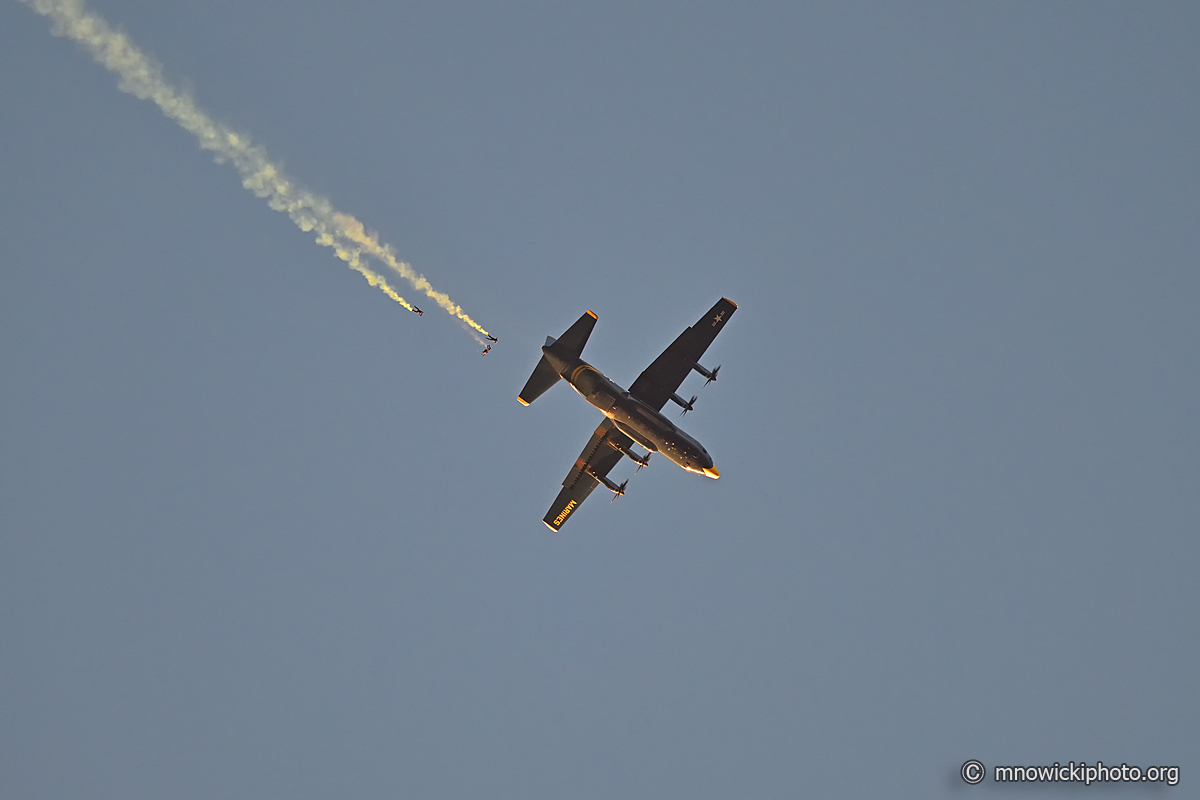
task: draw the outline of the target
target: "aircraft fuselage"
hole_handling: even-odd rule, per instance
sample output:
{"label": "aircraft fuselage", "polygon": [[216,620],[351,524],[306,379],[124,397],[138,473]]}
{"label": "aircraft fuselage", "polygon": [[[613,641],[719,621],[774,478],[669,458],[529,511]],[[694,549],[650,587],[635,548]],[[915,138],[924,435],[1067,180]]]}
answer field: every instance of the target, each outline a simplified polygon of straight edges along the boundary
{"label": "aircraft fuselage", "polygon": [[560,376],[591,404],[611,419],[617,428],[648,450],[661,453],[687,471],[718,478],[712,457],[699,442],[679,428],[659,411],[637,399],[581,358],[564,359],[554,354],[550,347],[543,347],[542,352]]}

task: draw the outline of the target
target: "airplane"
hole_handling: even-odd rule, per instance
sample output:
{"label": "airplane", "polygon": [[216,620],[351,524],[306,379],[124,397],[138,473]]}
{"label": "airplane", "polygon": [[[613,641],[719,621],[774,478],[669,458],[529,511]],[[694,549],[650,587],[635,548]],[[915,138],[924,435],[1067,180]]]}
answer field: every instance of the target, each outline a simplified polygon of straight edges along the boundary
{"label": "airplane", "polygon": [[419,316],[423,316],[423,312],[420,308],[413,306],[412,310]]}
{"label": "airplane", "polygon": [[481,355],[486,355],[490,352],[492,348],[492,344],[488,344],[481,352]]}
{"label": "airplane", "polygon": [[[517,398],[526,407],[562,379],[605,415],[563,482],[561,490],[543,521],[553,532],[558,530],[598,485],[603,484],[616,497],[624,494],[627,481],[618,485],[606,477],[613,467],[627,456],[640,466],[647,466],[651,453],[660,453],[690,472],[718,479],[719,474],[710,455],[700,443],[673,424],[660,410],[670,400],[688,412],[697,398],[685,401],[675,392],[692,370],[715,382],[719,366],[711,371],[697,363],[738,306],[724,297],[694,325],[686,329],[632,384],[627,392],[579,357],[597,321],[597,314],[587,310],[560,338],[547,337],[539,362]],[[632,448],[635,443],[648,451],[639,457]]]}
{"label": "airplane", "polygon": [[489,335],[485,334],[485,336],[489,341],[493,343],[497,343],[498,339]]}

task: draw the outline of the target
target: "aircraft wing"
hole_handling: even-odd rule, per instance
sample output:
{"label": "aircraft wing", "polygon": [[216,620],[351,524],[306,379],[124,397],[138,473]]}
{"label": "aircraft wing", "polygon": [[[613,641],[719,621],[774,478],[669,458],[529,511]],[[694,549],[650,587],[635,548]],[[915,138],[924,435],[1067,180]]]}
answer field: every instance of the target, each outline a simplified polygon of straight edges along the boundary
{"label": "aircraft wing", "polygon": [[659,411],[677,390],[737,308],[736,304],[723,297],[694,325],[686,329],[637,379],[629,389],[630,394]]}
{"label": "aircraft wing", "polygon": [[552,531],[558,531],[568,518],[599,484],[598,480],[587,473],[588,469],[597,476],[605,477],[625,455],[608,443],[619,444],[628,451],[634,442],[614,427],[610,419],[605,418],[597,428],[563,482],[563,487],[543,521]]}

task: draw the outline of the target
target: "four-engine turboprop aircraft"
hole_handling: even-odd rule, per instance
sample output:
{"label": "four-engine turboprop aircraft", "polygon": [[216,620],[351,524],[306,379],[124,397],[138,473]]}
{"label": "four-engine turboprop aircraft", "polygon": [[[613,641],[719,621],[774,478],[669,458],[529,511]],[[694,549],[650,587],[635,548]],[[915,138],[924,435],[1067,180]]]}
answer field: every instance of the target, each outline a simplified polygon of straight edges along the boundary
{"label": "four-engine turboprop aircraft", "polygon": [[[684,331],[625,391],[579,357],[598,317],[588,311],[559,338],[547,337],[542,357],[517,399],[528,406],[562,378],[605,415],[564,481],[562,489],[543,521],[555,532],[601,482],[616,496],[624,493],[626,483],[617,485],[606,477],[613,467],[627,456],[641,467],[647,465],[651,453],[659,452],[688,471],[716,478],[720,476],[705,448],[660,412],[669,399],[683,408],[685,415],[697,398],[685,401],[675,393],[692,370],[714,382],[720,366],[710,371],[699,365],[699,359],[738,306],[724,297],[698,322]],[[635,442],[649,452],[640,457],[631,449]]]}

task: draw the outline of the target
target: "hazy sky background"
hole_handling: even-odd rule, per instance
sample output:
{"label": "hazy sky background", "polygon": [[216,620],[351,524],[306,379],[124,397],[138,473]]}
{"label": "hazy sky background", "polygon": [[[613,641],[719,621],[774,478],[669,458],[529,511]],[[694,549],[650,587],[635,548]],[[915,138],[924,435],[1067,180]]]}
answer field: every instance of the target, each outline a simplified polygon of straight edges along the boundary
{"label": "hazy sky background", "polygon": [[[24,4],[0,2],[0,793],[4,798],[504,798],[957,797],[1052,793],[1048,787],[965,786],[958,766],[1078,761],[1181,766],[1180,798],[1200,783],[1200,154],[1200,6],[1194,3],[449,3],[94,0],[89,6],[126,31],[216,118],[252,135],[299,180],[365,222],[501,340],[488,358],[444,313],[408,314],[254,196],[152,105],[117,91],[116,80]],[[600,318],[584,356],[624,386],[721,295],[740,309],[704,361],[725,366],[684,421],[722,471],[712,482],[655,458],[615,504],[597,492],[556,536],[540,520],[600,415],[563,385],[525,409],[515,401],[543,342],[591,308]],[[1106,797],[1159,795],[1149,786],[1090,788]]]}

